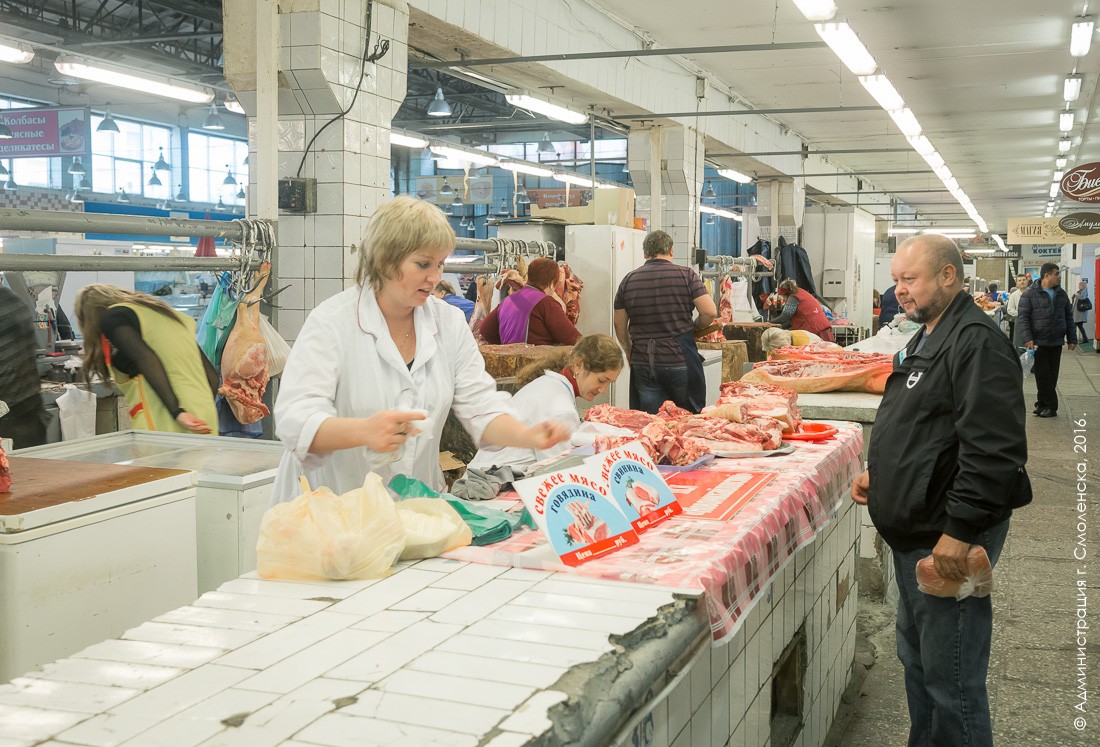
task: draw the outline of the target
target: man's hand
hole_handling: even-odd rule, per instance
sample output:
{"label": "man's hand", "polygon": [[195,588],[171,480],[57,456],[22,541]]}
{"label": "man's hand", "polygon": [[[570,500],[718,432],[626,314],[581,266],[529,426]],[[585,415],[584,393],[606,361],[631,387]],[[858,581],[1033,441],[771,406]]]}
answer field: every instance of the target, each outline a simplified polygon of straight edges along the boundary
{"label": "man's hand", "polygon": [[851,497],[854,502],[861,505],[866,505],[868,501],[869,477],[869,471],[865,469],[853,482],[851,486]]}
{"label": "man's hand", "polygon": [[962,582],[967,576],[967,565],[966,560],[970,548],[970,544],[956,539],[947,535],[943,534],[932,551],[934,566],[938,574],[945,579]]}
{"label": "man's hand", "polygon": [[1035,347],[1034,342],[1029,340],[1024,343],[1024,346],[1028,349],[1034,349]]}
{"label": "man's hand", "polygon": [[1072,351],[1077,347],[1076,343],[1069,343],[1068,346],[1068,350]]}

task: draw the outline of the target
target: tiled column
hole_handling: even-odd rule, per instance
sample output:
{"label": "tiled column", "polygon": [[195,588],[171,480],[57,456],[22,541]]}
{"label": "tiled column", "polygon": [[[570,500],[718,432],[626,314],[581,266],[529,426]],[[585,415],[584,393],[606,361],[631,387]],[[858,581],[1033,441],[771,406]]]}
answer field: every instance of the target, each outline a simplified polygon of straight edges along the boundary
{"label": "tiled column", "polygon": [[[351,284],[358,261],[357,247],[369,217],[378,205],[389,198],[390,123],[406,93],[408,6],[403,0],[380,0],[374,3],[369,51],[373,52],[379,39],[389,40],[390,50],[375,63],[369,63],[357,96],[364,47],[366,0],[296,0],[281,4],[281,75],[290,88],[281,92],[278,128],[279,178],[299,175],[317,179],[317,212],[313,214],[279,214],[278,281],[291,287],[279,295],[278,329],[287,340],[294,340],[310,309]],[[340,120],[324,126],[351,104],[350,112]],[[320,130],[304,158],[306,147]]]}
{"label": "tiled column", "polygon": [[[698,244],[699,221],[698,216],[698,197],[703,175],[703,154],[699,132],[676,124],[643,128],[632,128],[628,137],[628,153],[631,176],[636,192],[636,214],[650,218],[651,228],[659,228],[669,233],[674,239],[674,257],[677,263],[690,263],[692,248]],[[660,177],[658,189],[652,171],[654,148],[659,148]],[[661,202],[659,219],[653,213],[655,196]]]}

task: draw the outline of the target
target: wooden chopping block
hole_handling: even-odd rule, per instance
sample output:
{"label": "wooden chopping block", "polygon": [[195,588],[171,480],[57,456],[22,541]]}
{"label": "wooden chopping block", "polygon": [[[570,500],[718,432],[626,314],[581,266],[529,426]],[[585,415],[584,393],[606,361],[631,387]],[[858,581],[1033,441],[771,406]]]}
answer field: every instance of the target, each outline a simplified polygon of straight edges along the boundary
{"label": "wooden chopping block", "polygon": [[722,383],[738,381],[744,373],[744,364],[749,361],[747,343],[741,340],[728,340],[724,342],[697,342],[697,347],[703,350],[722,350]]}
{"label": "wooden chopping block", "polygon": [[184,470],[136,466],[92,463],[16,456],[8,456],[13,479],[12,492],[0,494],[0,515],[12,516],[40,509],[88,499],[102,494],[188,472]]}
{"label": "wooden chopping block", "polygon": [[723,333],[728,340],[743,340],[747,343],[748,359],[751,362],[765,361],[767,357],[761,346],[761,336],[765,330],[780,325],[762,322],[734,322],[723,326]]}
{"label": "wooden chopping block", "polygon": [[528,363],[552,353],[562,350],[560,346],[537,346],[520,343],[504,345],[493,345],[481,343],[479,348],[485,361],[486,371],[496,379],[512,377]]}

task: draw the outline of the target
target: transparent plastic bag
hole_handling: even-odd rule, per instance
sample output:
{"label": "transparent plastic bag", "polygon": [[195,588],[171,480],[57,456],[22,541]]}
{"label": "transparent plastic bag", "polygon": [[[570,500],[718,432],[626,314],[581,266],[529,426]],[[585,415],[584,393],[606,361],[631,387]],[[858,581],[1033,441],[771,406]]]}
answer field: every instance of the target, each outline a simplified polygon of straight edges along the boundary
{"label": "transparent plastic bag", "polygon": [[406,546],[400,556],[402,560],[436,557],[444,552],[471,544],[473,532],[448,502],[439,498],[421,497],[402,500],[396,504],[397,513],[405,532]]}
{"label": "transparent plastic bag", "polygon": [[1032,349],[1025,349],[1020,356],[1020,361],[1024,376],[1028,375],[1032,371],[1034,363],[1035,351]]}
{"label": "transparent plastic bag", "polygon": [[268,372],[271,377],[278,376],[283,370],[291,350],[290,346],[271,324],[267,316],[260,314],[260,328],[268,353]]}
{"label": "transparent plastic bag", "polygon": [[311,489],[304,477],[300,478],[303,493],[292,501],[276,504],[265,513],[261,522],[257,547],[257,569],[261,577],[268,579],[311,580],[337,580],[379,578],[387,576],[405,547],[405,531],[392,499],[377,474],[368,472],[363,487],[338,496],[326,487]]}
{"label": "transparent plastic bag", "polygon": [[936,570],[931,554],[916,563],[916,577],[918,588],[921,592],[934,596],[953,598],[960,601],[970,596],[979,597],[989,596],[993,589],[993,570],[986,552],[983,547],[975,545],[970,548],[967,558],[967,576],[962,582],[942,578]]}

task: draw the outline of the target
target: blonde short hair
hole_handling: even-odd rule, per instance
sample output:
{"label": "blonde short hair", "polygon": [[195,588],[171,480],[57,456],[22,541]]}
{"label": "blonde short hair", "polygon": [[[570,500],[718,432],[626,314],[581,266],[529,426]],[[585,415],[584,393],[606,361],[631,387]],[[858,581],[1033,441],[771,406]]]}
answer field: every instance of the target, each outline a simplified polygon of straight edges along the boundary
{"label": "blonde short hair", "polygon": [[371,217],[359,247],[360,255],[355,280],[362,287],[368,280],[374,292],[380,291],[384,281],[399,277],[401,264],[414,252],[424,249],[454,249],[455,234],[443,212],[433,204],[407,196],[400,196],[381,205]]}

